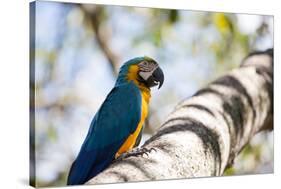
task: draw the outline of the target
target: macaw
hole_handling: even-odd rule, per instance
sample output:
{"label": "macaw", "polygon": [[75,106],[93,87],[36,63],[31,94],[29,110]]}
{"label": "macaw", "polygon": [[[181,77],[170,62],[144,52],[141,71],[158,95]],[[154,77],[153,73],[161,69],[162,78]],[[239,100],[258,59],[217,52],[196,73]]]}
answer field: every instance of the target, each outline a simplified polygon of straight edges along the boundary
{"label": "macaw", "polygon": [[95,176],[109,166],[112,161],[139,145],[141,138],[141,134],[144,122],[148,113],[148,107],[151,95],[150,92],[150,88],[159,84],[158,90],[161,87],[164,81],[164,76],[163,72],[156,61],[151,58],[145,56],[143,57],[138,57],[125,62],[120,69],[117,80],[114,87],[110,92],[94,117],[90,125],[88,132],[77,157],[73,163],[70,169],[67,181],[67,185],[72,185],[83,184]]}

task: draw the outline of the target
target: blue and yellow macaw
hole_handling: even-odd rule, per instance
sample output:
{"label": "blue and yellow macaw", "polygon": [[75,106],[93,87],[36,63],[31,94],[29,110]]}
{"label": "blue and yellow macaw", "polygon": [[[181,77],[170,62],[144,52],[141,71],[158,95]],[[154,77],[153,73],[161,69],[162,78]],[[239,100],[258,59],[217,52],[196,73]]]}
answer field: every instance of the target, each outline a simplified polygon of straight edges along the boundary
{"label": "blue and yellow macaw", "polygon": [[110,92],[94,117],[91,123],[88,133],[84,142],[76,159],[73,163],[70,170],[67,183],[69,185],[83,184],[109,166],[111,162],[122,154],[127,152],[140,144],[141,134],[143,125],[148,113],[148,106],[151,95],[150,94],[150,88],[157,85],[161,87],[164,81],[164,75],[161,69],[155,60],[145,56],[132,59],[124,63],[120,70],[115,86]]}

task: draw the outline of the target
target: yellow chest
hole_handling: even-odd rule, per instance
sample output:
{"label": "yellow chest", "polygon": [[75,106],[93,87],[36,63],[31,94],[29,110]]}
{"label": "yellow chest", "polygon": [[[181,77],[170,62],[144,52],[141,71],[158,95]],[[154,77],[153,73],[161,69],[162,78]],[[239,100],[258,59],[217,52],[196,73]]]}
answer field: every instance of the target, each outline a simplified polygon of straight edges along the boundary
{"label": "yellow chest", "polygon": [[132,149],[133,148],[140,133],[146,118],[148,114],[148,107],[150,96],[150,91],[143,91],[141,90],[142,101],[141,108],[141,118],[138,124],[136,129],[133,134],[129,135],[125,142],[123,144],[118,151],[115,156],[115,158],[116,158],[123,153],[124,153]]}

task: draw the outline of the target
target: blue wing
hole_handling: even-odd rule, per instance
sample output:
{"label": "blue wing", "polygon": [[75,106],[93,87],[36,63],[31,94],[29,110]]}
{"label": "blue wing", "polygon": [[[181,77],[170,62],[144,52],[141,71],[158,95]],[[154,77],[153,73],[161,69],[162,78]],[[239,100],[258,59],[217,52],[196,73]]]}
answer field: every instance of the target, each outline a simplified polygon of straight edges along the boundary
{"label": "blue wing", "polygon": [[141,94],[137,86],[136,86],[131,82],[113,88],[100,108],[93,119],[86,138],[81,148],[79,153],[70,170],[67,183],[68,185],[83,184],[103,170],[111,163],[114,158],[116,153],[125,141],[129,135],[135,131],[140,120],[141,116]]}

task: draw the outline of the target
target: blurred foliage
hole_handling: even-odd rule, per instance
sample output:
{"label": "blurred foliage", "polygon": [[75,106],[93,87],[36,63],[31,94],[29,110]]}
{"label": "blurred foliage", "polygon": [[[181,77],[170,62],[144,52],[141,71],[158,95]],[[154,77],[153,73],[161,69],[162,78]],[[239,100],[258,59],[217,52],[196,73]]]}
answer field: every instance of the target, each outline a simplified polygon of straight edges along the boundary
{"label": "blurred foliage", "polygon": [[240,153],[238,157],[236,158],[235,163],[233,166],[225,170],[224,175],[228,176],[233,175],[248,174],[269,173],[273,173],[273,156],[273,133],[268,133],[262,132],[253,137],[249,144],[246,145]]}
{"label": "blurred foliage", "polygon": [[[176,10],[140,8],[130,7],[84,5],[41,1],[37,2],[36,21],[35,80],[36,94],[35,100],[36,116],[35,125],[37,182],[37,186],[61,186],[65,184],[69,168],[78,151],[85,137],[92,118],[115,82],[117,68],[125,61],[133,57],[146,55],[156,58],[165,72],[165,83],[160,92],[153,90],[149,117],[147,122],[143,142],[158,128],[168,114],[181,99],[189,97],[205,84],[222,74],[238,66],[245,55],[255,49],[264,49],[273,46],[273,17],[253,15],[244,15]],[[273,134],[261,133],[245,148],[236,160],[234,166],[225,171],[225,175],[272,172],[273,166]],[[92,22],[94,18],[98,23]]]}
{"label": "blurred foliage", "polygon": [[175,10],[155,9],[151,9],[149,16],[149,20],[151,20],[151,21],[147,27],[147,30],[145,31],[140,32],[137,37],[133,39],[134,45],[137,45],[143,41],[143,39],[149,39],[149,41],[153,42],[154,45],[158,48],[164,44],[160,43],[163,41],[162,37],[165,37],[165,32],[171,28],[175,24],[179,21],[180,17],[178,11],[179,10]]}

